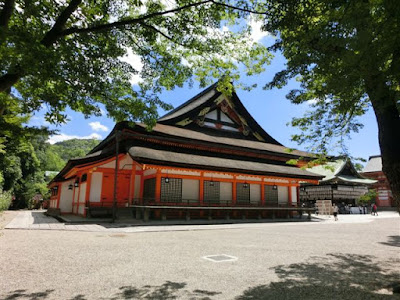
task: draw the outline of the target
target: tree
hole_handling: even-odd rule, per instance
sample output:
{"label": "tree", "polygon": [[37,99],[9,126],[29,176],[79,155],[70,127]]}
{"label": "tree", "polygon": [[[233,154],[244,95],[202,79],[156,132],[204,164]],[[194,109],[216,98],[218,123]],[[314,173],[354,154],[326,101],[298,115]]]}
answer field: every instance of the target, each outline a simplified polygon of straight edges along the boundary
{"label": "tree", "polygon": [[[260,44],[248,42],[249,30],[239,18],[248,16],[254,7],[245,1],[238,1],[236,8],[231,2],[180,0],[175,1],[105,0],[101,1],[83,0],[73,0],[57,2],[46,0],[35,2],[20,0],[3,0],[0,10],[0,93],[13,94],[23,103],[25,112],[30,113],[44,106],[48,108],[46,119],[54,123],[66,121],[65,109],[69,107],[88,116],[101,114],[100,102],[106,107],[109,116],[117,120],[139,120],[151,125],[155,123],[158,107],[169,109],[169,105],[160,100],[158,94],[164,89],[172,89],[195,77],[204,85],[211,79],[227,75],[226,80],[221,82],[221,88],[229,87],[229,80],[239,78],[238,61],[246,68],[248,74],[260,73],[269,59],[266,49]],[[141,60],[136,67],[121,60],[130,51]],[[134,89],[129,80],[136,74],[140,74],[141,81]],[[221,30],[223,25],[235,25],[235,31]],[[7,107],[6,103],[0,103],[0,116]],[[173,3],[173,7],[167,7],[168,3]]]}
{"label": "tree", "polygon": [[300,144],[309,143],[311,149],[326,154],[332,141],[338,140],[341,145],[344,137],[351,132],[356,132],[362,127],[357,118],[371,106],[375,113],[378,125],[380,146],[384,171],[389,181],[396,202],[400,212],[400,42],[400,11],[397,0],[306,0],[302,1],[292,0],[266,1],[264,8],[266,12],[264,29],[277,35],[278,39],[270,49],[282,51],[287,60],[287,67],[275,75],[273,81],[267,84],[265,88],[282,87],[292,78],[296,78],[300,83],[300,88],[292,90],[286,97],[296,104],[312,100],[314,109],[303,117],[292,119],[292,125],[300,128],[302,132],[292,138]]}

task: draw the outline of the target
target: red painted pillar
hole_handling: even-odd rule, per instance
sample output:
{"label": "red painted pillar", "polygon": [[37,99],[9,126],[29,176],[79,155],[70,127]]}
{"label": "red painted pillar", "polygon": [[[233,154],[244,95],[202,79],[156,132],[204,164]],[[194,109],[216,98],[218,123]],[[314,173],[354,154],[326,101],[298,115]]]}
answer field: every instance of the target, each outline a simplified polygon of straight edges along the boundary
{"label": "red painted pillar", "polygon": [[158,203],[160,202],[161,194],[161,170],[159,169],[157,169],[156,178],[155,196],[155,202]]}

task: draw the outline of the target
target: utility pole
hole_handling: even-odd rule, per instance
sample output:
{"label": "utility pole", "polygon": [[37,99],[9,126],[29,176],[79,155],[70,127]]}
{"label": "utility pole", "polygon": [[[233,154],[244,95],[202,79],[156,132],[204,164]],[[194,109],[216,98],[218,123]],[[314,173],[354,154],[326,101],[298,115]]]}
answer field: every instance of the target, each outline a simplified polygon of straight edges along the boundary
{"label": "utility pole", "polygon": [[116,150],[115,168],[114,179],[114,186],[113,201],[112,218],[112,222],[114,223],[116,219],[117,201],[117,184],[118,180],[119,160],[119,138],[120,132],[117,130],[115,134]]}

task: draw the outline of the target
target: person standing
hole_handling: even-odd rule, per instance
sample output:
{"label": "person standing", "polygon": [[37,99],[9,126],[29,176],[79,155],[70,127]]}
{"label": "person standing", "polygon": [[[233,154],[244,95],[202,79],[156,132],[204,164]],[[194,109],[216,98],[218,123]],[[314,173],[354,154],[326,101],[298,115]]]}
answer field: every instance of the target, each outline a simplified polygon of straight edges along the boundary
{"label": "person standing", "polygon": [[378,216],[377,207],[377,206],[374,202],[372,209],[373,214],[374,216]]}
{"label": "person standing", "polygon": [[338,220],[338,216],[337,218],[338,212],[338,208],[334,202],[333,205],[333,214],[336,222]]}

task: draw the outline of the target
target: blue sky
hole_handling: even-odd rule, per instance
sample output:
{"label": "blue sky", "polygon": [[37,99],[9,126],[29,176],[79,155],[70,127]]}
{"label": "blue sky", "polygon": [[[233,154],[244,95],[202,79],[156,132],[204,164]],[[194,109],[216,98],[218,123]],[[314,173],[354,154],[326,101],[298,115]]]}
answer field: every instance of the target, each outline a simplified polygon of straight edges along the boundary
{"label": "blue sky", "polygon": [[[258,83],[258,87],[250,92],[239,90],[236,91],[243,104],[258,123],[274,138],[284,145],[288,147],[304,150],[304,147],[299,146],[290,140],[292,134],[299,133],[298,129],[285,125],[294,117],[298,117],[302,116],[304,112],[310,108],[308,104],[296,105],[290,103],[285,96],[292,88],[296,87],[297,83],[292,81],[284,89],[263,90],[262,86],[271,80],[275,72],[279,71],[284,68],[285,60],[281,55],[276,55],[271,64],[266,69],[264,73],[255,77],[248,78],[244,78],[245,81]],[[51,128],[59,131],[59,135],[51,137],[50,143],[72,138],[96,138],[100,139],[105,138],[112,129],[116,122],[104,116],[85,119],[82,114],[68,110],[69,122],[60,126],[53,126],[44,121],[43,115],[46,111],[40,111],[33,115],[30,124],[38,126],[45,125]],[[350,154],[354,157],[361,157],[365,159],[372,155],[380,154],[378,142],[378,132],[376,120],[373,111],[371,110],[359,119],[365,126],[360,132],[352,135],[352,139],[347,141]],[[188,87],[180,88],[166,92],[161,95],[162,100],[176,107],[189,99],[201,91],[197,85],[190,89]],[[269,37],[255,26],[252,37],[253,39],[267,44]],[[140,63],[139,59],[130,57],[125,59],[134,64]],[[164,113],[160,109],[160,116]]]}

